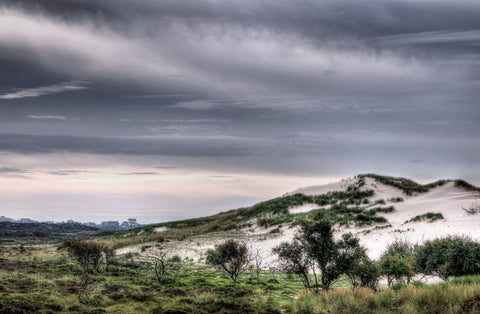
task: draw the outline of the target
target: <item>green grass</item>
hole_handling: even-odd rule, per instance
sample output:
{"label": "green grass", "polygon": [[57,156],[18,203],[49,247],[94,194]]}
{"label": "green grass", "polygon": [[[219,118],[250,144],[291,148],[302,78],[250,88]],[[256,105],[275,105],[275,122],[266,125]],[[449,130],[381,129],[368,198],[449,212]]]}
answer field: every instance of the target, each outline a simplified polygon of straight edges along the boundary
{"label": "green grass", "polygon": [[401,197],[395,197],[387,200],[390,202],[394,202],[395,203],[402,202],[405,200]]}
{"label": "green grass", "polygon": [[443,215],[440,213],[435,213],[429,212],[427,213],[422,215],[418,215],[414,217],[409,220],[405,221],[405,223],[415,222],[424,221],[433,222],[437,220],[444,219]]}
{"label": "green grass", "polygon": [[0,245],[45,244],[53,244],[60,243],[66,240],[83,240],[102,236],[111,235],[112,231],[99,230],[98,228],[71,223],[54,224],[44,223],[22,223],[0,222]]}
{"label": "green grass", "polygon": [[463,180],[462,180],[456,179],[458,180],[454,180],[454,186],[457,187],[461,188],[467,191],[475,191],[480,192],[480,187],[477,187]]}
{"label": "green grass", "polygon": [[317,294],[306,291],[298,278],[275,270],[263,269],[257,282],[254,270],[248,270],[241,275],[236,286],[221,272],[189,259],[183,260],[183,267],[175,281],[161,284],[157,282],[151,269],[143,267],[138,275],[134,269],[124,266],[128,260],[134,263],[138,262],[130,256],[119,263],[102,272],[90,274],[89,296],[83,304],[78,300],[79,280],[76,274],[79,265],[62,252],[57,252],[54,247],[27,247],[20,252],[18,247],[3,248],[0,263],[0,312],[17,312],[54,313],[58,312],[81,313],[159,313],[171,311],[190,313],[477,313],[480,309],[480,276],[462,277],[434,285],[429,285],[422,282],[414,282],[408,286],[398,285],[393,289],[381,288],[377,291],[361,288],[352,291],[350,284],[345,278],[336,284],[331,291]]}
{"label": "green grass", "polygon": [[406,178],[398,177],[385,176],[369,173],[371,174],[361,174],[356,177],[363,178],[367,178],[367,177],[375,179],[378,182],[387,185],[393,186],[403,191],[407,195],[411,195],[414,193],[423,193],[427,192],[431,189],[436,187],[441,186],[451,181],[452,180],[440,180],[427,184],[423,185],[416,182],[412,180]]}
{"label": "green grass", "polygon": [[434,285],[429,285],[409,284],[411,285],[400,287],[396,290],[390,289],[386,289],[375,292],[366,288],[360,288],[354,291],[346,289],[335,289],[327,293],[314,294],[310,293],[302,292],[289,305],[287,312],[290,313],[428,313],[477,313],[480,309],[480,287],[478,284],[458,285],[446,285],[442,284]]}

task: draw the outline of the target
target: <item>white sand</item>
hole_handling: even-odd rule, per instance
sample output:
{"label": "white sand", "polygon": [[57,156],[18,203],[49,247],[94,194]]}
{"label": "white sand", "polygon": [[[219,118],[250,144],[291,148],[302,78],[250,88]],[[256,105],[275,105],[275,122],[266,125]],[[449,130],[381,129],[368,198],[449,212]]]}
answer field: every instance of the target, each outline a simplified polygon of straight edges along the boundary
{"label": "white sand", "polygon": [[155,232],[159,233],[167,231],[168,229],[167,227],[163,226],[164,227],[159,227],[154,229]]}
{"label": "white sand", "polygon": [[290,214],[294,214],[308,212],[315,209],[321,208],[322,207],[316,204],[306,203],[308,204],[303,204],[303,205],[290,208],[289,207],[289,212]]}
{"label": "white sand", "polygon": [[[380,198],[387,199],[400,196],[404,198],[404,202],[386,204],[395,206],[395,211],[392,213],[376,213],[385,217],[392,226],[391,228],[378,230],[373,231],[366,235],[358,234],[361,240],[361,244],[367,247],[370,257],[375,259],[379,257],[387,244],[392,242],[397,238],[405,239],[411,242],[420,244],[427,240],[450,235],[467,235],[476,240],[480,240],[480,214],[472,215],[465,212],[462,207],[469,207],[480,194],[477,192],[468,192],[462,189],[454,187],[452,182],[433,189],[428,192],[410,196],[398,194],[398,189],[380,184],[376,184],[374,200]],[[416,216],[425,214],[429,212],[440,213],[446,218],[431,223],[426,221],[405,223],[408,220]],[[354,229],[356,232],[372,228]],[[342,229],[345,233],[350,230]]]}

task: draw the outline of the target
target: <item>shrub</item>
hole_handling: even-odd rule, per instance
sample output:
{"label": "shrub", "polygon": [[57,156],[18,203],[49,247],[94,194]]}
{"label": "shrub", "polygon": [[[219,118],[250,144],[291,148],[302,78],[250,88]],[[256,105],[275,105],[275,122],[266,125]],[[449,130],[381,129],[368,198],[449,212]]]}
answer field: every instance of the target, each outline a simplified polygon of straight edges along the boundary
{"label": "shrub", "polygon": [[414,257],[404,257],[396,255],[397,256],[386,256],[380,260],[380,273],[386,276],[389,285],[391,285],[394,279],[398,282],[406,278],[408,283],[409,279],[414,276],[415,272],[414,265]]}
{"label": "shrub", "polygon": [[279,269],[289,274],[294,274],[300,277],[305,288],[309,289],[311,285],[310,283],[309,276],[310,267],[312,266],[312,262],[309,256],[306,251],[305,246],[302,245],[298,238],[289,243],[285,241],[273,249],[274,254],[278,255]]}
{"label": "shrub", "polygon": [[382,254],[381,258],[388,256],[396,256],[407,257],[414,256],[415,252],[415,248],[408,240],[399,238],[395,238],[393,242],[387,245],[386,249],[385,250]]}
{"label": "shrub", "polygon": [[399,202],[403,202],[405,200],[401,197],[395,197],[387,200],[390,202],[395,202],[395,203]]}
{"label": "shrub", "polygon": [[415,272],[414,246],[405,239],[396,238],[393,243],[389,244],[381,255],[379,268],[381,274],[386,276],[389,285],[392,285],[393,280],[400,281],[404,278],[406,278],[408,283]]}
{"label": "shrub", "polygon": [[369,259],[364,250],[361,255],[358,259],[357,258],[355,263],[352,263],[352,267],[345,272],[350,281],[352,285],[352,289],[359,287],[364,287],[376,290],[379,280],[380,276],[380,272],[378,267],[376,263]]}
{"label": "shrub", "polygon": [[415,254],[417,271],[429,275],[437,275],[444,279],[450,277],[480,274],[480,243],[476,242],[465,236],[448,236],[448,237],[427,241],[422,245],[416,247]]}
{"label": "shrub", "polygon": [[249,254],[248,249],[245,243],[241,243],[235,240],[231,239],[221,244],[216,246],[214,250],[208,250],[207,255],[206,262],[208,264],[221,269],[229,275],[232,280],[234,285],[236,285],[238,276],[247,269],[247,267],[250,262],[250,258]]}
{"label": "shrub", "polygon": [[[146,251],[146,265],[148,266],[154,271],[157,281],[160,285],[164,283],[171,283],[175,281],[178,273],[182,266],[182,260],[178,255],[168,258],[166,253],[163,248],[154,246]],[[132,263],[125,263],[124,266],[126,267],[130,267],[139,271],[139,265]],[[138,278],[138,271],[137,276]]]}
{"label": "shrub", "polygon": [[[344,234],[341,240],[335,241],[333,237],[332,223],[325,219],[323,215],[319,212],[313,222],[302,221],[300,230],[292,243],[283,243],[278,247],[274,249],[274,253],[278,254],[285,270],[291,269],[296,271],[303,278],[304,282],[308,284],[308,276],[304,272],[310,267],[314,274],[315,282],[315,288],[318,293],[318,286],[324,290],[328,290],[332,284],[338,280],[340,276],[353,268],[365,254],[364,249],[359,244],[359,240],[351,234]],[[320,270],[320,284],[317,281],[316,269]]]}

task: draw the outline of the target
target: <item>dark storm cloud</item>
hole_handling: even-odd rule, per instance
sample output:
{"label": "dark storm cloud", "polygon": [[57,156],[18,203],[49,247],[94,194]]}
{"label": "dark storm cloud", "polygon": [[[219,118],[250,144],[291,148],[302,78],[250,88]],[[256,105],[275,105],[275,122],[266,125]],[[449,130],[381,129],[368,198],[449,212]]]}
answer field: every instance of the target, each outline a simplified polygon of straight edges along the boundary
{"label": "dark storm cloud", "polygon": [[[446,63],[451,58],[457,58],[460,49],[464,54],[475,52],[476,47],[458,44],[463,39],[471,41],[464,33],[474,34],[480,29],[479,10],[468,1],[456,2],[454,6],[448,2],[372,1],[359,3],[355,1],[278,1],[249,1],[199,2],[169,1],[34,1],[10,2],[9,8],[22,8],[22,14],[41,13],[31,20],[45,26],[45,45],[33,49],[44,49],[51,57],[43,55],[39,61],[45,66],[68,75],[80,74],[90,80],[110,80],[124,85],[129,80],[152,91],[159,88],[177,92],[182,91],[189,95],[229,96],[233,99],[246,92],[259,96],[252,102],[257,106],[276,106],[262,101],[262,97],[274,94],[302,93],[314,90],[333,94],[367,92],[379,85],[383,91],[408,90],[420,84],[432,87],[444,83],[435,62]],[[439,44],[439,40],[422,40],[429,34],[439,37],[439,32],[455,37],[456,49],[433,49],[404,43],[410,41]],[[38,59],[38,54],[30,55],[32,48],[24,43],[13,49]],[[219,104],[196,99],[196,103],[209,110]],[[442,43],[449,48],[448,36],[443,36]],[[15,21],[23,22],[25,16],[15,15]],[[422,60],[411,60],[412,55],[426,58]],[[90,47],[94,49],[75,49],[79,46]],[[366,75],[369,80],[358,80]],[[183,101],[180,106],[188,108]],[[432,59],[432,54],[441,59]],[[20,32],[17,36],[27,36]],[[392,48],[393,41],[398,43]]]}
{"label": "dark storm cloud", "polygon": [[[25,154],[60,152],[146,156],[162,155],[205,158],[225,156],[225,168],[264,169],[274,172],[324,173],[331,166],[336,169],[400,161],[410,165],[421,165],[408,161],[423,160],[426,165],[434,160],[438,165],[457,160],[478,169],[478,106],[480,70],[480,6],[473,0],[450,1],[410,0],[381,1],[327,0],[271,1],[103,0],[5,0],[0,5],[0,72],[12,74],[0,77],[0,150]],[[198,166],[223,166],[215,158]],[[443,152],[442,141],[458,150]]]}
{"label": "dark storm cloud", "polygon": [[[59,152],[79,153],[109,155],[123,154],[124,155],[156,155],[179,156],[217,157],[224,156],[241,156],[253,151],[258,144],[245,140],[228,137],[220,138],[216,137],[210,138],[168,138],[133,138],[60,136],[46,136],[14,134],[0,134],[0,151],[5,152],[27,154],[41,154]],[[245,150],[246,146],[250,149]]]}

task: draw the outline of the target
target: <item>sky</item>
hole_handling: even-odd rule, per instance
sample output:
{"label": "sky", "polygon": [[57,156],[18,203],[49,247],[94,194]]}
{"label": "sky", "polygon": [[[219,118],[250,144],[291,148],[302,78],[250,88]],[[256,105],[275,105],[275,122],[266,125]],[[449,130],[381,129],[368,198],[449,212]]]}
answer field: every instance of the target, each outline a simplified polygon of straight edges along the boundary
{"label": "sky", "polygon": [[1,0],[0,5],[0,215],[57,221],[71,219],[85,222],[137,218],[142,224],[200,216],[251,205],[307,185],[322,184],[367,172],[408,177],[421,182],[457,177],[480,185],[480,6],[477,0],[321,0],[25,0]]}

